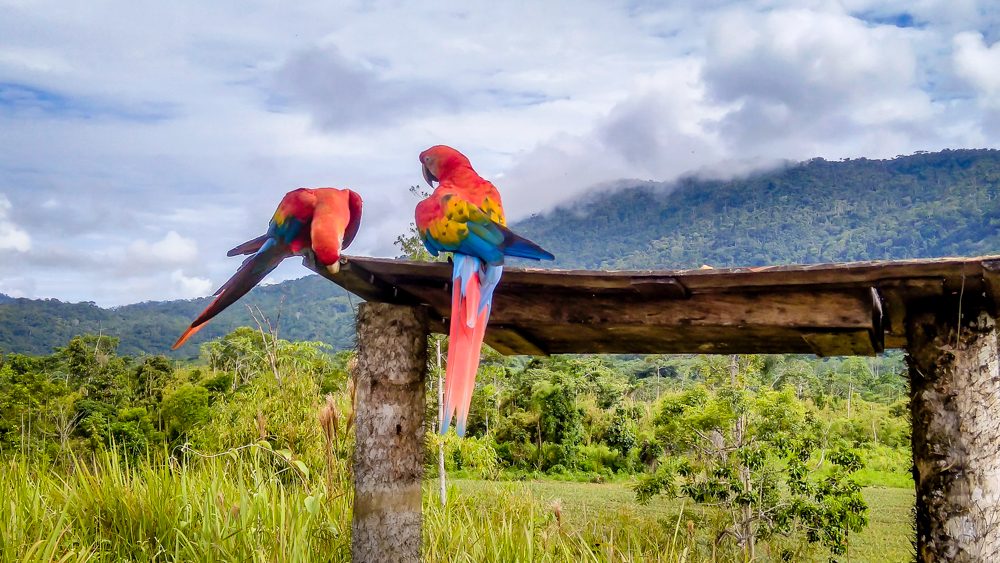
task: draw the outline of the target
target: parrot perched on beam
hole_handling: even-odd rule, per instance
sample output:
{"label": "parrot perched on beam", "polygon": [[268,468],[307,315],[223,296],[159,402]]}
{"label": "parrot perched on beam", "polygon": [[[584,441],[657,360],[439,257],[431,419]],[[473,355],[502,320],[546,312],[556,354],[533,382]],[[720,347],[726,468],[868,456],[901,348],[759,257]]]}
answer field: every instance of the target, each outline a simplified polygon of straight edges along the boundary
{"label": "parrot perched on beam", "polygon": [[430,148],[420,154],[424,178],[435,191],[417,205],[415,215],[418,232],[427,250],[433,255],[449,251],[453,253],[453,289],[449,347],[441,433],[446,434],[454,414],[458,436],[464,436],[483,339],[491,309],[493,292],[500,280],[505,255],[538,260],[553,260],[554,256],[534,243],[507,230],[500,195],[494,185],[477,174],[466,157],[453,148],[439,145]]}
{"label": "parrot perched on beam", "polygon": [[211,319],[248,292],[288,256],[314,253],[317,262],[332,273],[339,271],[340,252],[352,242],[360,225],[362,210],[362,198],[352,190],[329,188],[300,188],[285,194],[271,220],[266,234],[244,243],[229,251],[228,256],[251,254],[242,264],[237,272],[215,293],[217,297],[180,337],[172,348],[176,349],[182,345]]}

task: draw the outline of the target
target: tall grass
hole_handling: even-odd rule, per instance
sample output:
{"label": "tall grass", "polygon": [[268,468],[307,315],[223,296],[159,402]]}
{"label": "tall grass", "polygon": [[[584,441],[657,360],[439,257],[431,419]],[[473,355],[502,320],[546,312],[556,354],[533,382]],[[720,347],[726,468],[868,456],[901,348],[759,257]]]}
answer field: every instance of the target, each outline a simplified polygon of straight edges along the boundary
{"label": "tall grass", "polygon": [[[330,479],[320,471],[312,474],[298,472],[274,453],[257,447],[208,458],[193,457],[181,465],[165,457],[128,464],[112,453],[101,453],[87,463],[78,461],[72,471],[61,471],[16,459],[0,460],[0,562],[47,562],[345,562],[350,560],[351,492],[346,474]],[[441,507],[429,482],[424,498],[424,559],[428,562],[621,562],[685,563],[699,561],[742,561],[739,548],[719,545],[713,556],[712,541],[704,529],[711,514],[673,500],[656,507],[642,507],[608,496],[610,485],[550,484],[547,494],[536,484],[473,481],[450,489],[447,506]],[[826,560],[822,553],[800,553],[801,560]],[[553,502],[553,490],[575,497]],[[769,561],[765,548],[760,550],[757,561]]]}
{"label": "tall grass", "polygon": [[425,490],[425,507],[424,553],[426,561],[457,562],[623,562],[646,561],[655,563],[685,561],[689,549],[682,535],[679,539],[674,533],[677,526],[624,508],[598,512],[581,524],[574,524],[564,520],[560,503],[543,503],[523,483],[488,484],[477,494],[462,494],[452,486],[449,492],[450,502],[443,509],[430,490]]}
{"label": "tall grass", "polygon": [[0,464],[0,557],[4,561],[53,561],[218,562],[249,561],[272,562],[349,561],[350,499],[340,491],[327,491],[324,485],[305,484],[258,453],[194,461],[184,468],[161,463],[124,464],[115,454],[99,454],[92,464],[79,463],[75,471],[62,475],[49,471],[32,471],[27,464],[11,460]]}
{"label": "tall grass", "polygon": [[[56,471],[12,458],[0,463],[0,560],[7,562],[234,562],[345,562],[350,560],[351,495],[348,489],[327,489],[329,483],[339,483],[317,474],[305,479],[264,449],[250,449],[224,456],[191,459],[186,465],[153,460],[130,464],[111,453],[101,453],[88,463],[78,462],[73,471]],[[424,553],[427,562],[682,561],[683,546],[670,547],[674,526],[625,510],[613,511],[582,523],[564,522],[559,506],[536,497],[521,484],[488,484],[480,491],[464,493],[452,487],[447,506],[442,508],[428,489],[424,510]]]}

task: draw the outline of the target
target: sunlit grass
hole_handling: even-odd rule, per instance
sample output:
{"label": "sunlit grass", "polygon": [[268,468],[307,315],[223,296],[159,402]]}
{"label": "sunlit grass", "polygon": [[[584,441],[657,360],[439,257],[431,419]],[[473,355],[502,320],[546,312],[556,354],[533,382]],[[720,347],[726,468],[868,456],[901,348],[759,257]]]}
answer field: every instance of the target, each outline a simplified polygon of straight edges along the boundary
{"label": "sunlit grass", "polygon": [[[210,459],[192,459],[185,465],[144,461],[132,466],[111,455],[100,455],[91,463],[78,463],[74,471],[56,471],[13,460],[0,461],[0,559],[4,562],[231,562],[345,562],[350,560],[351,491],[327,488],[325,476],[317,474],[303,479],[267,452],[251,449]],[[424,497],[424,554],[427,562],[678,562],[711,561],[710,511],[678,499],[656,498],[649,506],[638,505],[626,483],[600,484],[559,482],[500,482],[460,480],[451,483],[446,507],[439,506],[435,484],[428,483]],[[852,538],[851,561],[909,561],[912,557],[909,526],[913,489],[865,489],[872,525]],[[741,561],[737,548],[720,546],[715,561]],[[829,555],[816,550],[798,560],[826,561]],[[761,546],[757,561],[772,561]]]}
{"label": "sunlit grass", "polygon": [[112,455],[100,455],[93,466],[81,463],[67,476],[44,470],[36,473],[11,460],[0,465],[0,555],[3,561],[134,561],[138,562],[167,561],[218,562],[243,561],[278,562],[349,561],[350,511],[348,495],[326,492],[323,485],[303,485],[252,453],[249,459],[221,458],[195,461],[188,467],[143,463],[131,468]]}
{"label": "sunlit grass", "polygon": [[[601,561],[711,561],[711,541],[707,529],[712,517],[711,510],[675,499],[656,498],[647,506],[639,505],[627,483],[598,484],[540,481],[501,485],[478,480],[460,480],[454,482],[448,493],[471,507],[465,509],[473,521],[487,523],[484,514],[501,506],[505,512],[530,498],[549,513],[542,529],[553,524],[551,505],[558,503],[561,508],[564,535],[586,538],[592,547],[600,541],[605,550],[592,549],[591,553]],[[880,563],[908,562],[913,560],[911,516],[914,494],[911,484],[909,488],[864,488],[863,493],[869,508],[870,525],[861,533],[851,537],[850,561]],[[826,550],[806,548],[795,561],[827,562],[831,556]],[[717,561],[741,561],[734,550],[719,550]],[[581,550],[583,559],[551,557],[538,561],[565,561],[586,560],[591,556]],[[758,561],[769,561],[767,546],[760,546]],[[465,553],[459,549],[453,557],[441,561],[469,561],[456,554]],[[687,521],[694,525],[693,535],[688,532]],[[624,545],[630,550],[617,550]],[[483,559],[488,561],[513,559]]]}

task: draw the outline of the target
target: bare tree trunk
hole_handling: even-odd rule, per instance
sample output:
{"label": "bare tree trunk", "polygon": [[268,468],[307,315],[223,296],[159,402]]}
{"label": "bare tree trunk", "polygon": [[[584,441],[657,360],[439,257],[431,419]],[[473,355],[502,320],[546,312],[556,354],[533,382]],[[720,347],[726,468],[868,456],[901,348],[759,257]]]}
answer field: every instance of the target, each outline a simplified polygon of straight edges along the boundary
{"label": "bare tree trunk", "polygon": [[656,388],[656,400],[658,401],[660,397],[660,368],[661,367],[657,366]]}
{"label": "bare tree trunk", "polygon": [[[436,353],[437,357],[438,385],[438,427],[443,429],[443,419],[444,415],[443,406],[443,398],[444,394],[443,385],[443,377],[441,361],[442,357],[441,352],[441,342],[438,338]],[[446,506],[447,497],[446,492],[445,450],[443,441],[439,444],[438,451],[439,489],[440,502],[442,507]]]}
{"label": "bare tree trunk", "polygon": [[851,411],[853,391],[853,368],[849,373],[849,387],[847,407],[847,417],[850,421],[851,417]]}
{"label": "bare tree trunk", "polygon": [[421,486],[423,474],[424,444],[425,385],[427,353],[428,316],[426,308],[401,306],[382,303],[364,303],[359,306],[357,317],[357,370],[358,376],[355,463],[355,491],[352,545],[353,561],[357,563],[388,562],[415,562],[421,560]]}
{"label": "bare tree trunk", "polygon": [[[752,561],[755,557],[755,528],[752,508],[749,504],[739,509],[741,521],[737,527],[746,551],[747,561]],[[741,413],[736,420],[733,435],[732,447],[741,448],[746,445],[746,432],[747,420],[746,413]],[[740,370],[739,355],[730,355],[730,382],[734,391],[738,389]],[[750,490],[751,483],[750,469],[742,464],[738,470],[738,476],[744,491]],[[722,452],[722,456],[727,455]]]}
{"label": "bare tree trunk", "polygon": [[[983,562],[1000,560],[1000,416],[1000,369],[998,365],[998,341],[994,319],[984,312],[968,314],[960,324],[955,306],[945,310],[927,310],[910,313],[907,325],[909,347],[907,360],[911,384],[912,441],[916,492],[917,561]],[[961,323],[960,339],[954,333]]]}
{"label": "bare tree trunk", "polygon": [[874,406],[870,405],[870,415],[872,419],[873,441],[875,446],[878,446],[878,441],[876,425],[876,419],[873,414],[873,407]]}

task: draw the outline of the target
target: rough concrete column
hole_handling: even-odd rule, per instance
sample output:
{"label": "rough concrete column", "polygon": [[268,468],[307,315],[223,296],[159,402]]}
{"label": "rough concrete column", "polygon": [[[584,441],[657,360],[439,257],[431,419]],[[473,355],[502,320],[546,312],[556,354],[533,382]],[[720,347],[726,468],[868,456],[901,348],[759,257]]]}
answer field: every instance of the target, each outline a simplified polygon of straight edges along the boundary
{"label": "rough concrete column", "polygon": [[392,562],[415,562],[421,560],[421,489],[423,474],[426,355],[428,327],[428,315],[425,308],[376,303],[365,303],[359,306],[357,318],[357,365],[359,384],[357,397],[356,442],[354,469],[355,491],[352,545],[353,561],[357,563]]}
{"label": "rough concrete column", "polygon": [[1000,372],[998,368],[998,342],[994,319],[984,312],[970,310],[964,316],[960,338],[956,339],[958,323],[957,301],[954,307],[911,313],[907,323],[909,347],[907,360],[911,382],[912,439],[916,496],[917,562],[981,562],[1000,561]]}

